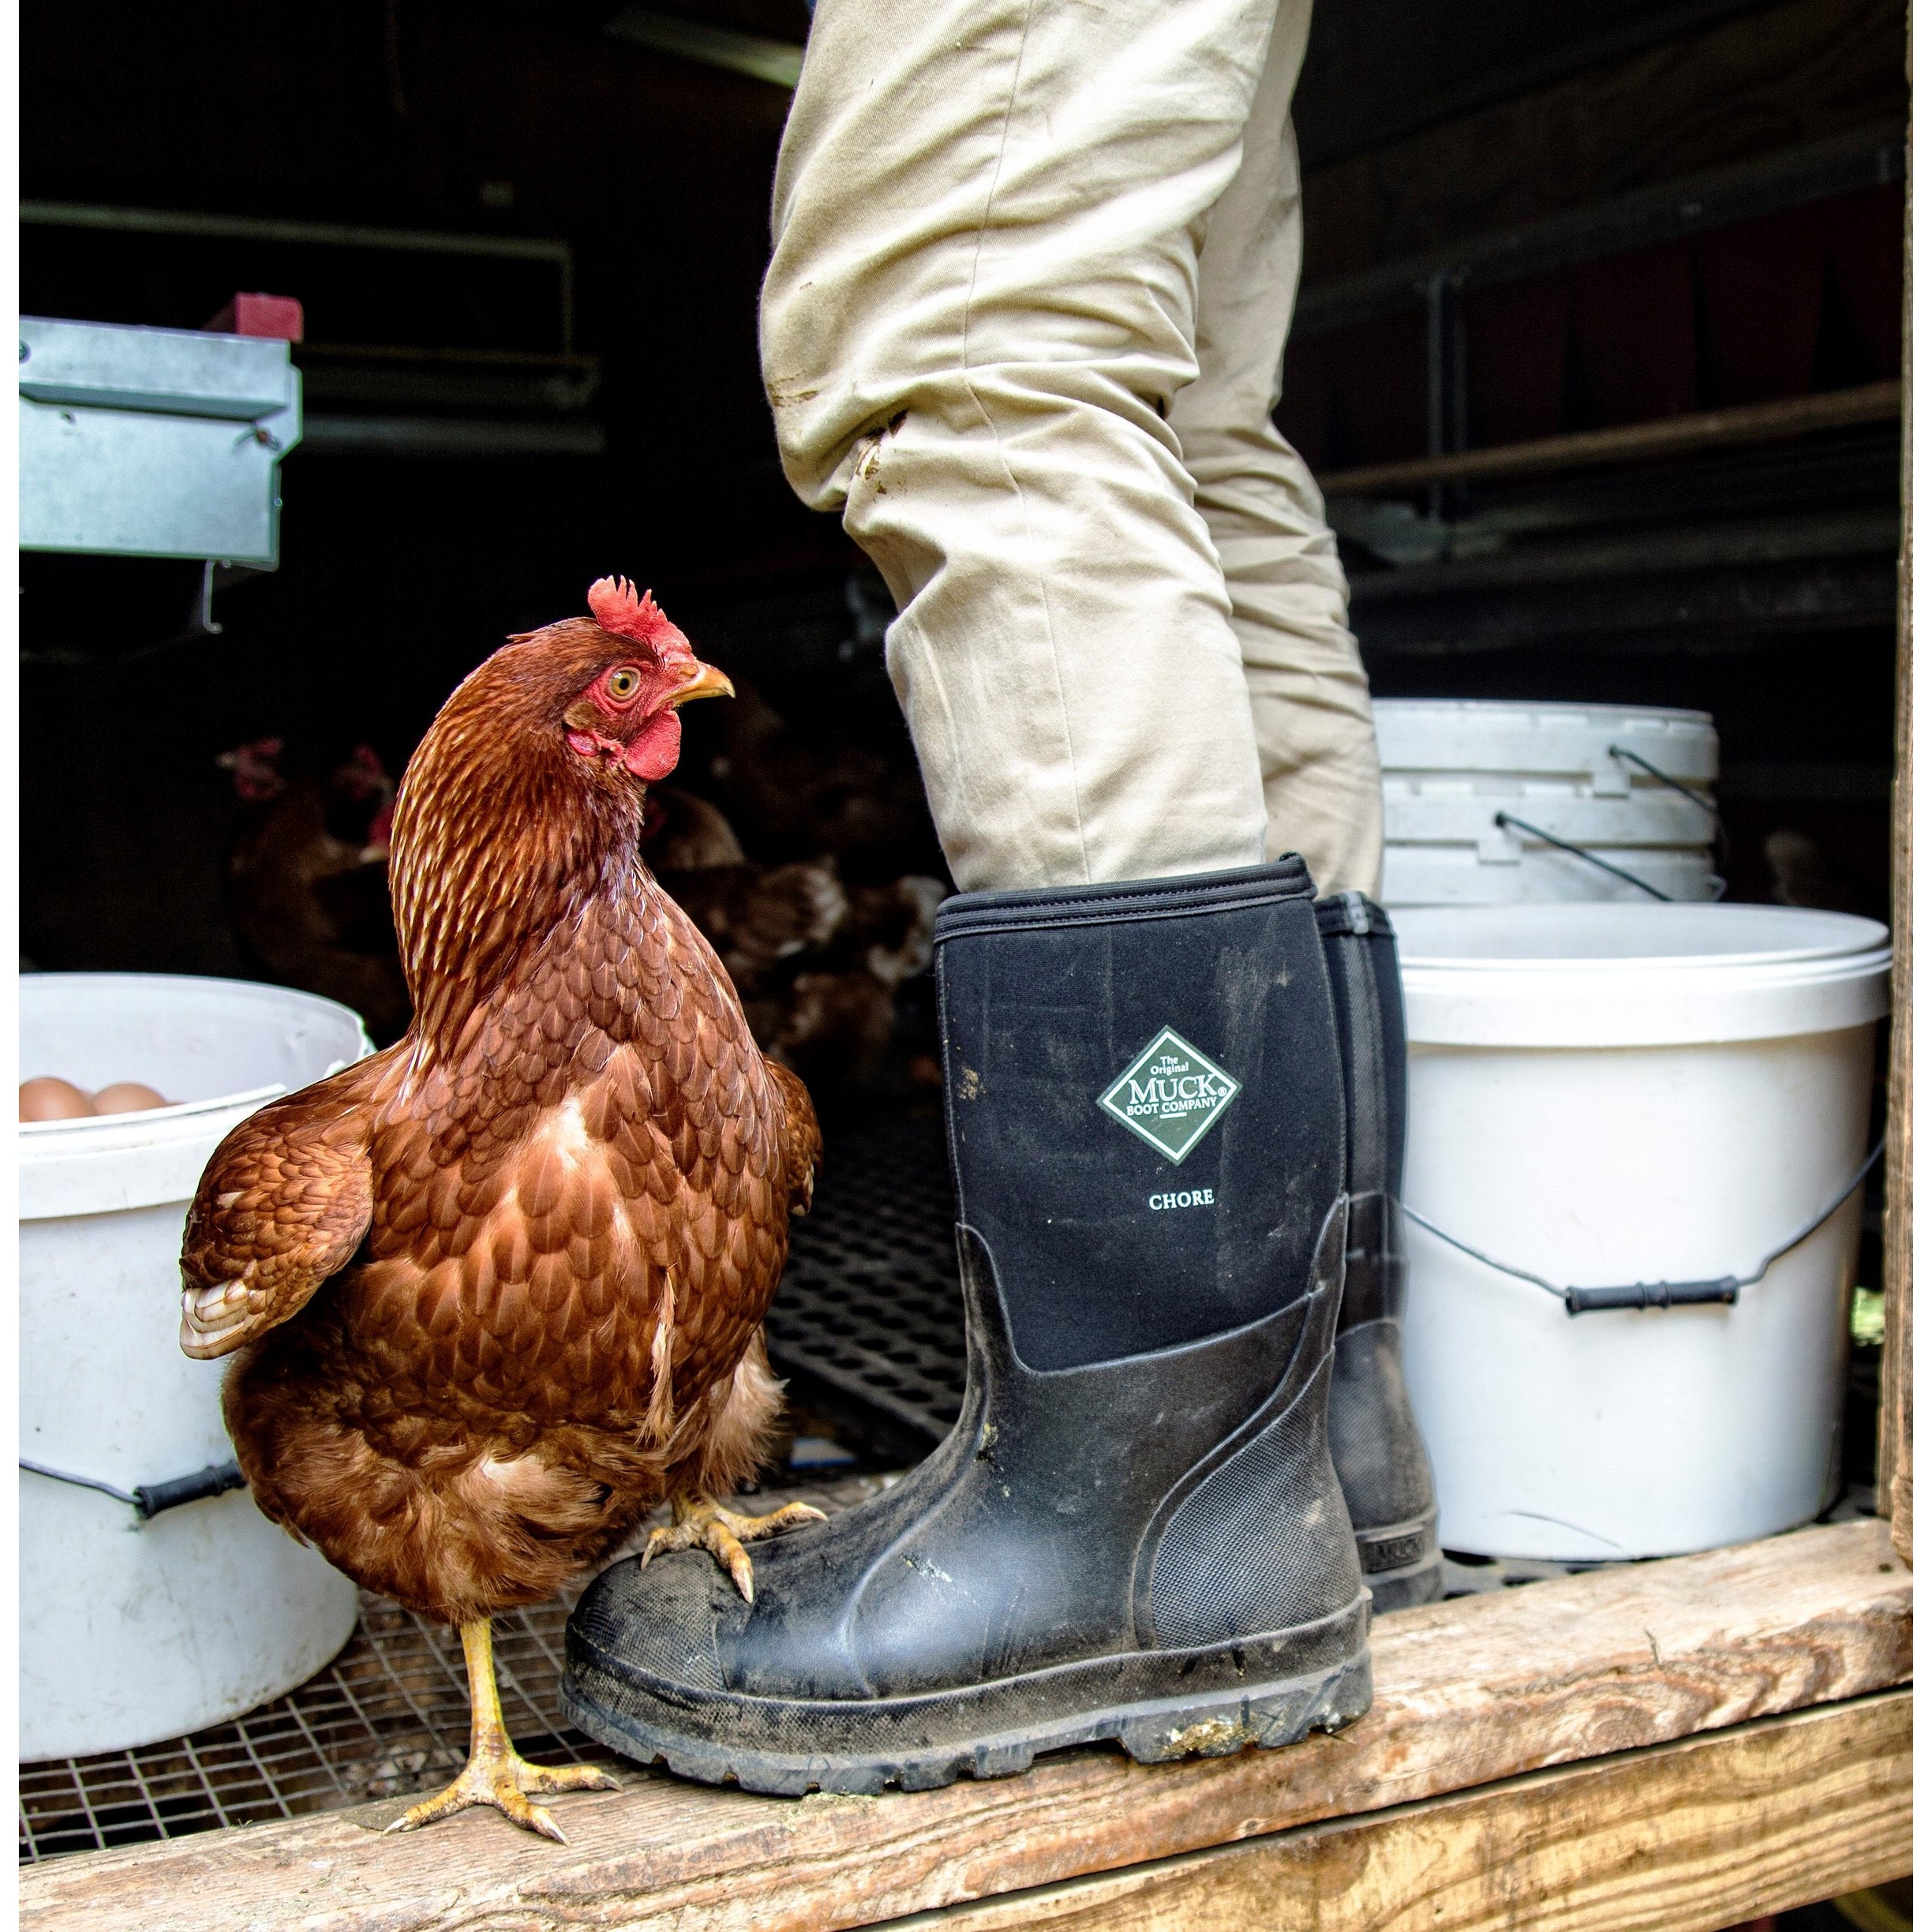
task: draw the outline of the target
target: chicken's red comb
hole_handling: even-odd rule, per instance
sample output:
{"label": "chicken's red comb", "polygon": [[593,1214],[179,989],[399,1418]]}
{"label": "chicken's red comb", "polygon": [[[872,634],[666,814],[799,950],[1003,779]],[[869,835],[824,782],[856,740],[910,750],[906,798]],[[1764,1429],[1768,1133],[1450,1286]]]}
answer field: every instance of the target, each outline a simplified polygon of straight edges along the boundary
{"label": "chicken's red comb", "polygon": [[606,631],[648,645],[661,656],[693,656],[691,648],[683,633],[664,615],[648,590],[640,593],[627,578],[608,577],[592,585],[587,594],[588,606],[595,621]]}

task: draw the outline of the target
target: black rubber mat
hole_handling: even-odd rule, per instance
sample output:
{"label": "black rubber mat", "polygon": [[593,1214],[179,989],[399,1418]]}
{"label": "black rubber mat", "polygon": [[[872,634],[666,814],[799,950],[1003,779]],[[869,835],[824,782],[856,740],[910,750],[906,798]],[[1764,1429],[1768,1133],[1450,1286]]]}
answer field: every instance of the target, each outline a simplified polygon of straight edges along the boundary
{"label": "black rubber mat", "polygon": [[957,1415],[964,1387],[963,1308],[954,1245],[953,1201],[941,1121],[936,1110],[930,1115],[884,1118],[831,1136],[811,1213],[793,1223],[791,1260],[766,1324],[769,1357],[799,1404],[825,1414],[844,1436],[886,1460],[916,1461],[945,1434]]}

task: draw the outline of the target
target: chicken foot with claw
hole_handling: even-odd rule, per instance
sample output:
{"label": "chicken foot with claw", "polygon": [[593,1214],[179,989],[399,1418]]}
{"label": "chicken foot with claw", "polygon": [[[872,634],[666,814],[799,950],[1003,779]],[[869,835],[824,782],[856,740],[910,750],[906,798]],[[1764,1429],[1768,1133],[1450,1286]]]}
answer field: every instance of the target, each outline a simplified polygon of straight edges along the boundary
{"label": "chicken foot with claw", "polygon": [[761,1517],[740,1515],[713,1500],[686,1496],[673,1499],[674,1525],[654,1528],[638,1560],[641,1568],[657,1555],[691,1548],[703,1548],[724,1567],[746,1602],[754,1601],[752,1561],[743,1544],[809,1522],[826,1520],[825,1512],[807,1504],[793,1503]]}
{"label": "chicken foot with claw", "polygon": [[414,1829],[477,1804],[493,1807],[518,1825],[562,1844],[569,1842],[546,1809],[530,1801],[531,1796],[586,1790],[619,1789],[618,1780],[599,1767],[582,1764],[551,1767],[531,1765],[516,1751],[504,1726],[495,1676],[491,1622],[486,1616],[460,1626],[469,1679],[471,1716],[470,1754],[462,1771],[445,1790],[417,1804],[386,1828],[390,1833]]}

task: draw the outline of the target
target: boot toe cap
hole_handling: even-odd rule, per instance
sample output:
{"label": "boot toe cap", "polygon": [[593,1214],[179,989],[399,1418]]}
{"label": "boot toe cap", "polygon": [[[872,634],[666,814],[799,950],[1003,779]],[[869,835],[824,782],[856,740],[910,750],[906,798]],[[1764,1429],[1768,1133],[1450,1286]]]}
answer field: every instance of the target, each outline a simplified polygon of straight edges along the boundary
{"label": "boot toe cap", "polygon": [[598,1670],[625,1679],[649,1678],[665,1685],[718,1692],[727,1688],[719,1650],[721,1623],[738,1624],[747,1607],[709,1555],[692,1552],[660,1556],[646,1567],[628,1557],[607,1569],[587,1589],[571,1620],[571,1640]]}

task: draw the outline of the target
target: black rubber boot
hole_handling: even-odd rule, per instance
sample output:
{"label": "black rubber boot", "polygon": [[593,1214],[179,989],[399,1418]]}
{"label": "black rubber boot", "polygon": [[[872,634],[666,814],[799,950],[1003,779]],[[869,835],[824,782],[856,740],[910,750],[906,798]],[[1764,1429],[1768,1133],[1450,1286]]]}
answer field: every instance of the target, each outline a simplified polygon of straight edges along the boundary
{"label": "black rubber boot", "polygon": [[1441,1594],[1443,1573],[1432,1472],[1410,1405],[1402,1363],[1401,1323],[1406,1290],[1406,1245],[1399,1200],[1406,1133],[1406,1042],[1395,936],[1385,912],[1357,893],[1320,900],[1316,909],[1330,972],[1342,1049],[1348,1128],[1349,1241],[1346,1282],[1339,1325],[1329,1418],[1329,1443],[1353,1522],[1361,1568],[1379,1612],[1433,1600]]}
{"label": "black rubber boot", "polygon": [[1144,1762],[1287,1743],[1357,1717],[1369,1702],[1367,1594],[1326,1436],[1329,1370],[1346,1260],[1342,1067],[1311,882],[1296,859],[1196,879],[953,897],[938,913],[939,995],[968,1335],[968,1380],[959,1424],[934,1455],[891,1490],[832,1519],[755,1547],[756,1602],[745,1604],[710,1556],[693,1552],[614,1566],[593,1583],[570,1622],[564,1704],[571,1723],[622,1752],[691,1777],[781,1794],[922,1788],[1022,1771],[1041,1750],[1110,1739]]}

